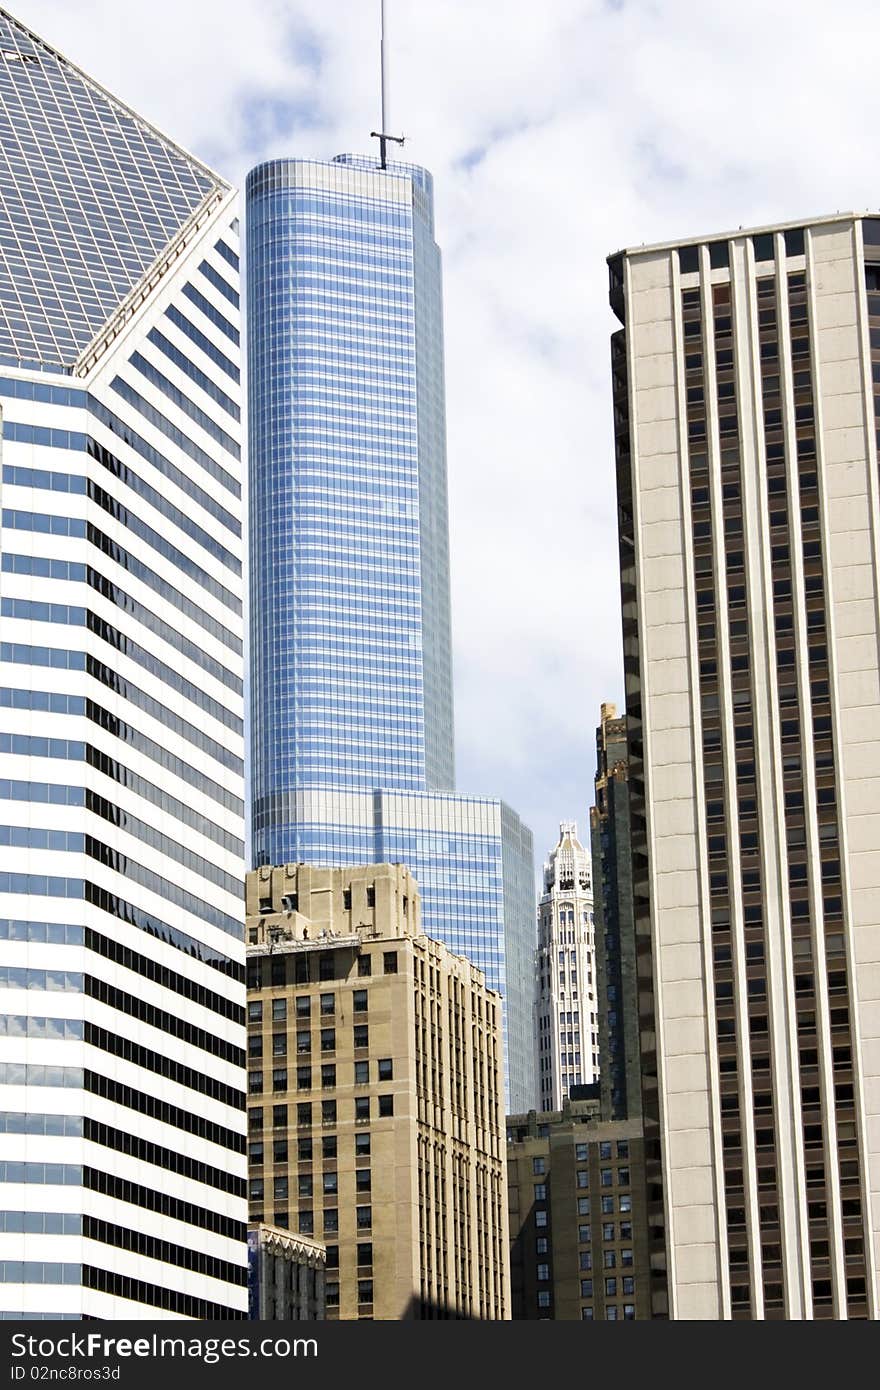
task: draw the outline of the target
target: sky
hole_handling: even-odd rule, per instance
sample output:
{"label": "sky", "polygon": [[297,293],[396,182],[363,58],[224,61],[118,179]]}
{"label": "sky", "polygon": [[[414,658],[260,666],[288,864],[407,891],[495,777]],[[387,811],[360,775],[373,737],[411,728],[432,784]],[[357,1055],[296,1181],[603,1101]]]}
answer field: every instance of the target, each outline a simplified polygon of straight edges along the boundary
{"label": "sky", "polygon": [[[595,766],[595,729],[602,701],[623,701],[608,337],[617,325],[607,305],[607,254],[624,247],[848,210],[880,209],[880,160],[877,155],[877,59],[880,19],[876,0],[505,0],[386,0],[390,130],[407,136],[402,158],[430,167],[435,177],[437,239],[443,251],[457,764],[460,790],[503,797],[534,831],[538,866],[556,842],[560,819],[576,819],[585,834]],[[12,0],[12,13],[136,110],[240,187],[248,168],[265,158],[367,151],[379,122],[379,0]]]}

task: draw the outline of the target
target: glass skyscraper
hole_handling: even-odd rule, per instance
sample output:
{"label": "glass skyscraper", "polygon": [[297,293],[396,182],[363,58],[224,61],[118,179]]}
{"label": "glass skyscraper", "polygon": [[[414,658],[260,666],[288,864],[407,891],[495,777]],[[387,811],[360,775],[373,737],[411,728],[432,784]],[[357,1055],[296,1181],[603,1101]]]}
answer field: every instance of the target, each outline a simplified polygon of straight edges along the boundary
{"label": "glass skyscraper", "polygon": [[501,801],[455,793],[450,622],[441,264],[434,236],[432,176],[415,167],[342,155],[333,161],[279,160],[258,166],[247,179],[251,530],[252,826],[254,862],[336,864],[404,861],[420,882],[425,929],[480,965],[505,998],[509,1093],[514,1106],[529,1108],[535,1095],[531,1032],[531,980],[534,922],[531,834]]}
{"label": "glass skyscraper", "polygon": [[0,10],[0,403],[2,407],[2,508],[0,600],[0,1318],[242,1317],[246,1312],[244,1109],[243,726],[241,472],[237,223],[234,191]]}

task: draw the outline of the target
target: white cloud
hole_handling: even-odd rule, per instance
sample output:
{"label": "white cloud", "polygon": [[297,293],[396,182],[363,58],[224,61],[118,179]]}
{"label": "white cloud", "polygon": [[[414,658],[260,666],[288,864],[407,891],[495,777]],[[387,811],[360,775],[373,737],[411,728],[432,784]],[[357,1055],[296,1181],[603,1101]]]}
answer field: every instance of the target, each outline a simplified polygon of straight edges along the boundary
{"label": "white cloud", "polygon": [[[593,731],[602,699],[621,699],[615,503],[607,342],[615,324],[607,307],[605,255],[620,246],[880,204],[880,173],[875,155],[877,18],[875,0],[739,0],[736,5],[688,0],[549,0],[387,0],[391,57],[391,126],[409,136],[404,156],[433,169],[445,270],[447,381],[459,786],[504,795],[535,829],[538,860],[553,844],[558,818],[587,818],[593,766]],[[105,0],[33,0],[19,16],[149,118],[237,181],[256,160],[286,153],[325,155],[366,147],[378,120],[378,0],[192,0],[110,3]]]}

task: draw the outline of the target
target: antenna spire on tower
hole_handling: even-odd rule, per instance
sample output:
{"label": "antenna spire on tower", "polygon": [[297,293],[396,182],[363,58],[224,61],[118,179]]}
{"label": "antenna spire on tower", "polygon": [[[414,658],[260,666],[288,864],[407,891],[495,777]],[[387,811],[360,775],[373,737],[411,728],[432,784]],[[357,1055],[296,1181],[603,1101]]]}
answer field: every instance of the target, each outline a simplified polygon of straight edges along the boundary
{"label": "antenna spire on tower", "polygon": [[387,134],[387,82],[385,4],[385,0],[380,0],[380,91],[381,121],[380,130],[371,132],[371,138],[378,138],[380,151],[380,166],[383,170],[387,168],[386,151],[386,145],[389,140],[403,146],[405,137]]}

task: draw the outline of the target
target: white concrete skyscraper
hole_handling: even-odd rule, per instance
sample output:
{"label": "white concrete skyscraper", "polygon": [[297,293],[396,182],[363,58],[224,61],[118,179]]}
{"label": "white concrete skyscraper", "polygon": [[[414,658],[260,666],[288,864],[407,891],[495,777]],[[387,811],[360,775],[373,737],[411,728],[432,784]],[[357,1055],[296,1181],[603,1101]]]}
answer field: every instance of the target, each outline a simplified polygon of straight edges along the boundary
{"label": "white concrete skyscraper", "polygon": [[242,583],[238,258],[235,193],[222,180],[139,118],[6,13],[0,11],[0,392],[2,407],[0,781],[0,1316],[7,1318],[237,1317],[246,1314],[244,1062]]}
{"label": "white concrete skyscraper", "polygon": [[538,942],[536,958],[535,1030],[540,1109],[557,1112],[573,1086],[590,1085],[598,1079],[599,1059],[591,853],[579,843],[575,821],[560,824],[560,839],[544,868],[544,891],[538,906]]}
{"label": "white concrete skyscraper", "polygon": [[625,327],[612,339],[639,1016],[655,1313],[681,1318],[875,1318],[880,1314],[880,497],[876,440],[880,384],[880,217],[841,216],[623,252],[610,258],[611,303]]}

